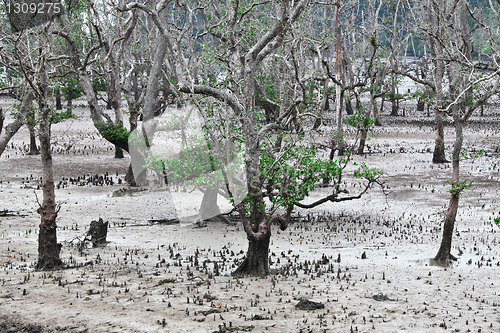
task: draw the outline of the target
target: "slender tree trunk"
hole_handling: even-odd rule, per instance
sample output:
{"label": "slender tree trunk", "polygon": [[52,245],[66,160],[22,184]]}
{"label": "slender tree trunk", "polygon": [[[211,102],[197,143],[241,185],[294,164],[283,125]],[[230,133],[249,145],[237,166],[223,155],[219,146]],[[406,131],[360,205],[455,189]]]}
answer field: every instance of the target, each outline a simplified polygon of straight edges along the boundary
{"label": "slender tree trunk", "polygon": [[323,88],[323,97],[321,102],[319,111],[316,120],[314,124],[313,129],[316,130],[319,128],[322,123],[322,121],[326,112],[327,112],[329,108],[328,95],[328,81],[325,80]]}
{"label": "slender tree trunk", "polygon": [[[139,115],[139,111],[140,95],[138,86],[137,73],[133,71],[131,80],[132,82],[132,94],[127,96],[127,101],[130,113],[129,115],[130,133],[137,129],[137,124]],[[131,159],[127,173],[125,177],[125,181],[131,186],[137,186],[137,183],[135,182],[132,165],[132,161]]]}
{"label": "slender tree trunk", "polygon": [[379,112],[377,104],[378,104],[375,97],[372,97],[372,102],[371,100],[372,108],[372,112],[375,126],[382,126],[382,123],[380,117],[380,112]]}
{"label": "slender tree trunk", "polygon": [[[397,65],[395,59],[395,54],[391,52],[390,60],[391,68],[394,72],[391,75],[391,116],[399,116],[399,101],[397,97],[399,90],[397,86],[397,83],[396,76],[394,73],[396,68],[397,70]],[[396,18],[395,16],[394,20],[395,24],[397,22]]]}
{"label": "slender tree trunk", "polygon": [[[360,131],[360,139],[357,151],[357,155],[363,155],[364,153],[364,148],[365,148],[368,130],[365,125]],[[371,112],[373,114],[377,112],[377,105],[375,97],[373,94],[370,94],[370,107],[366,111],[366,115],[364,116],[368,119],[370,118],[370,114]],[[370,112],[370,108],[371,108],[372,111]]]}
{"label": "slender tree trunk", "polygon": [[242,263],[232,274],[234,276],[265,276],[269,275],[269,261],[268,257],[270,240],[271,234],[270,229],[263,238],[264,239],[256,240],[252,237],[248,237],[249,244],[246,257]]}
{"label": "slender tree trunk", "polygon": [[161,76],[163,60],[164,60],[168,45],[168,41],[167,36],[160,36],[149,75],[149,79],[147,85],[144,103],[143,114],[143,123],[154,118],[154,108],[156,100],[156,96],[158,89],[158,84],[160,76]]}
{"label": "slender tree trunk", "polygon": [[364,148],[366,143],[367,135],[367,130],[365,129],[361,129],[360,134],[360,139],[357,151],[357,155],[363,155],[364,153]]}
{"label": "slender tree trunk", "polygon": [[111,98],[108,92],[108,98],[106,102],[106,108],[107,110],[111,110],[112,108],[112,103]]}
{"label": "slender tree trunk", "polygon": [[35,130],[33,126],[27,126],[29,127],[30,139],[30,148],[29,155],[36,155],[40,154],[40,152],[37,146],[36,141],[36,135]]}
{"label": "slender tree trunk", "polygon": [[[443,228],[443,235],[441,245],[435,258],[437,260],[444,262],[457,259],[451,254],[451,246],[456,217],[459,205],[459,197],[460,193],[458,192],[452,194],[447,211]],[[460,160],[460,153],[462,149],[463,139],[462,127],[463,127],[458,111],[454,111],[459,115],[454,117],[455,123],[456,139],[455,139],[452,164],[453,172],[451,187],[456,186],[459,182]],[[456,106],[453,107],[457,109]]]}
{"label": "slender tree trunk", "polygon": [[[335,6],[335,30],[336,34],[335,51],[336,56],[335,63],[335,76],[337,81],[340,82],[341,78],[341,63],[342,59],[341,48],[341,35],[340,12],[341,7],[340,0],[337,0]],[[339,84],[336,84],[336,122],[337,127],[336,132],[336,139],[335,139],[338,152],[338,156],[343,155],[345,149],[343,139],[342,112],[342,103],[341,88]]]}
{"label": "slender tree trunk", "polygon": [[[395,97],[396,96],[394,94],[391,100],[391,116],[398,116],[399,114],[399,105]],[[395,94],[395,92],[393,93]]]}
{"label": "slender tree trunk", "polygon": [[38,84],[39,88],[38,100],[39,114],[39,137],[41,150],[42,170],[42,186],[43,198],[42,203],[37,210],[41,219],[38,242],[38,261],[36,265],[36,269],[53,269],[62,266],[62,262],[59,257],[60,247],[57,242],[56,227],[56,221],[58,210],[55,200],[55,193],[52,163],[51,146],[50,122],[49,118],[51,111],[47,103],[48,76],[45,55],[40,56],[39,80]]}
{"label": "slender tree trunk", "polygon": [[[154,107],[156,99],[155,97],[158,87],[159,78],[161,74],[162,66],[168,44],[167,36],[161,35],[159,39],[155,54],[153,59],[153,63],[149,73],[149,79],[147,85],[145,96],[144,105],[142,112],[143,116],[143,130],[144,136],[148,141],[151,140],[155,130],[152,126],[150,120],[154,119]],[[136,147],[129,146],[129,152],[131,159],[131,164],[137,167],[130,168],[126,179],[132,186],[134,183],[128,180],[134,179],[135,180],[135,184],[141,186],[147,184],[146,171],[142,166],[145,165],[145,157],[146,151],[141,151]],[[149,142],[146,146],[146,149],[149,149]]]}
{"label": "slender tree trunk", "polygon": [[5,117],[4,118],[3,108],[0,107],[0,136],[1,134],[3,129],[3,125]]}
{"label": "slender tree trunk", "polygon": [[352,115],[354,114],[354,110],[352,105],[351,96],[349,91],[345,91],[344,94],[345,103],[346,111],[347,115]]}
{"label": "slender tree trunk", "polygon": [[59,88],[58,87],[55,91],[56,103],[56,110],[60,111],[61,110],[62,110],[61,96],[61,92]]}
{"label": "slender tree trunk", "polygon": [[433,156],[433,163],[449,163],[445,156],[444,132],[444,121],[442,116],[436,108],[435,113],[435,146]]}
{"label": "slender tree trunk", "polygon": [[[453,104],[452,109],[453,120],[455,131],[455,139],[452,160],[452,188],[450,201],[443,228],[443,236],[440,248],[435,258],[437,260],[444,262],[457,259],[451,253],[451,246],[453,234],[459,203],[460,190],[457,189],[460,183],[460,159],[463,143],[463,130],[464,120],[462,119],[460,110],[457,104]],[[458,45],[460,49],[460,53],[466,56],[469,61],[471,60],[472,40],[467,20],[465,0],[459,0],[455,17],[455,27],[460,27],[460,37],[458,40]],[[466,80],[461,75],[458,64],[453,64],[449,72],[450,94],[452,100],[457,97],[460,89],[466,86]],[[467,90],[466,95],[467,99],[472,98],[472,90]]]}
{"label": "slender tree trunk", "polygon": [[[52,159],[50,145],[50,124],[46,116],[46,119],[41,118],[39,136],[41,145],[42,171],[42,184],[43,200],[41,205],[37,211],[40,214],[41,220],[38,241],[38,261],[36,265],[36,269],[53,269],[63,265],[59,257],[60,247],[57,242],[56,227],[56,220],[58,212],[56,208],[54,184],[52,164]],[[48,110],[42,112],[48,115]]]}
{"label": "slender tree trunk", "polygon": [[[121,87],[117,79],[119,77],[119,73],[116,68],[116,62],[112,58],[111,65],[111,72],[108,78],[108,102],[107,109],[113,109],[115,116],[115,124],[123,126],[123,114],[121,108],[121,102],[120,98],[121,94]],[[124,158],[123,149],[116,145],[115,146],[115,153],[114,158]]]}
{"label": "slender tree trunk", "polygon": [[[445,70],[444,71],[443,52],[443,48],[439,41],[432,37],[430,37],[429,42],[434,65],[433,73],[434,79],[436,85],[434,93],[436,101],[434,108],[435,116],[435,146],[433,156],[433,163],[447,163],[445,155],[443,117],[439,112],[439,108],[442,107],[443,90],[442,87]],[[435,2],[430,6],[428,7],[429,13],[429,19],[432,27],[439,37],[446,35],[444,32],[443,22],[436,15],[436,13],[445,12],[446,2]]]}
{"label": "slender tree trunk", "polygon": [[450,200],[444,223],[443,230],[442,239],[440,247],[437,254],[434,259],[442,262],[446,262],[450,260],[457,260],[451,253],[451,247],[454,228],[457,213],[459,204],[459,195],[453,195]]}

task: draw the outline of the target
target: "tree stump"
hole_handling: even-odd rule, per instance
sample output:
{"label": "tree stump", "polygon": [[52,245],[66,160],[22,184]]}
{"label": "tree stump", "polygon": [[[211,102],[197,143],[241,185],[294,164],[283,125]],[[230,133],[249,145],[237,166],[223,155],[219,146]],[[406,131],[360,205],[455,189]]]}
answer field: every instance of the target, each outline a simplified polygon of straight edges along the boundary
{"label": "tree stump", "polygon": [[91,222],[87,235],[90,239],[92,243],[93,247],[101,246],[106,244],[107,231],[108,227],[108,222],[104,222],[102,218],[98,218],[100,219],[97,221],[91,221]]}
{"label": "tree stump", "polygon": [[425,102],[421,99],[419,97],[417,104],[417,111],[419,112],[423,112],[425,109]]}

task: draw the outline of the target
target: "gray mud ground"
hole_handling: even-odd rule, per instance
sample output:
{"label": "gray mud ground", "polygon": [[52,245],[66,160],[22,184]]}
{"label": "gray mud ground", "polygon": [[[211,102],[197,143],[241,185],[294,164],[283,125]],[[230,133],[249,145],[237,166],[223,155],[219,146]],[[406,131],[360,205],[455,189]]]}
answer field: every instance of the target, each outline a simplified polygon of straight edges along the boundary
{"label": "gray mud ground", "polygon": [[[28,141],[27,129],[18,133],[0,160],[0,209],[15,212],[14,216],[0,217],[0,331],[5,332],[393,332],[500,332],[500,326],[500,266],[500,229],[492,221],[499,214],[500,123],[498,112],[475,118],[465,131],[465,147],[485,150],[486,155],[462,162],[462,179],[474,180],[474,186],[462,194],[452,252],[460,258],[452,267],[441,267],[430,260],[437,252],[441,236],[441,227],[449,198],[447,181],[451,175],[451,165],[432,165],[433,132],[430,118],[420,116],[392,119],[384,117],[385,125],[372,133],[367,155],[355,159],[380,168],[389,187],[388,196],[375,189],[360,200],[322,206],[312,211],[299,211],[287,231],[273,230],[271,253],[273,275],[267,278],[232,279],[229,274],[243,258],[247,246],[244,232],[238,223],[211,223],[205,228],[195,228],[191,225],[166,225],[149,223],[149,219],[173,217],[171,195],[196,208],[199,193],[171,193],[158,189],[112,196],[113,192],[124,187],[119,181],[125,174],[129,159],[113,160],[113,149],[97,135],[81,107],[79,119],[54,126],[55,148],[54,164],[57,182],[86,175],[103,175],[107,172],[115,185],[93,186],[61,183],[55,195],[63,204],[58,221],[58,240],[63,243],[61,258],[74,268],[49,272],[33,271],[37,253],[37,231],[39,220],[35,195],[40,169],[39,156],[27,156],[22,152]],[[77,249],[91,221],[100,218],[110,222],[107,247]],[[301,310],[294,307],[303,298],[325,304],[323,309]],[[453,132],[450,126],[446,130],[447,152],[451,151]],[[231,207],[221,199],[221,207],[227,212]],[[322,189],[314,193],[312,200],[328,190]],[[350,191],[356,194],[359,184]],[[354,182],[347,176],[347,185]]]}

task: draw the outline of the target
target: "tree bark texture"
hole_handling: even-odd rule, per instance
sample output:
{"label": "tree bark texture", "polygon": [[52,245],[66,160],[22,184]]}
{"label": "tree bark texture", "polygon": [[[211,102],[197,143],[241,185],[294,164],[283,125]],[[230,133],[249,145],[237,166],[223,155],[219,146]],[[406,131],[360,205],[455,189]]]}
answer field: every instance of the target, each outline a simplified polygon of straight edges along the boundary
{"label": "tree bark texture", "polygon": [[[337,0],[335,6],[335,32],[336,36],[335,49],[335,77],[338,83],[341,80],[341,62],[343,58],[341,48],[341,33],[342,33],[340,21],[340,8],[341,10],[340,0]],[[338,156],[343,155],[345,148],[343,136],[342,111],[342,105],[341,86],[337,83],[335,87],[336,91],[336,137],[335,139],[338,152]]]}
{"label": "tree bark texture", "polygon": [[[455,257],[451,255],[451,246],[456,217],[459,205],[459,200],[460,192],[456,193],[452,193],[452,197],[450,199],[449,206],[446,215],[443,228],[443,235],[441,245],[435,258],[437,260],[444,262],[456,259]],[[457,106],[454,106],[454,114],[456,136],[454,146],[452,165],[453,174],[452,179],[452,187],[458,184],[459,180],[460,162],[460,154],[462,149],[463,141],[462,124]]]}
{"label": "tree bark texture", "polygon": [[245,276],[249,275],[254,276],[266,276],[270,274],[269,267],[269,261],[268,257],[271,232],[269,231],[265,236],[257,240],[251,237],[248,237],[249,244],[246,257],[242,263],[232,274],[234,276]]}
{"label": "tree bark texture", "polygon": [[445,154],[444,131],[444,122],[442,116],[437,109],[435,112],[435,144],[433,156],[433,163],[447,163],[450,162],[446,159]]}
{"label": "tree bark texture", "polygon": [[0,107],[0,134],[2,133],[4,120],[5,119],[3,111],[3,108]]}
{"label": "tree bark texture", "polygon": [[[393,96],[391,100],[391,116],[398,116],[399,114],[399,105],[396,99],[393,94]],[[395,92],[392,93],[395,94]]]}
{"label": "tree bark texture", "polygon": [[40,82],[38,83],[39,89],[38,99],[39,113],[39,136],[41,152],[42,168],[42,186],[43,198],[42,203],[37,210],[41,218],[38,242],[38,261],[36,265],[37,269],[47,270],[56,268],[62,266],[62,262],[59,257],[60,247],[57,241],[56,228],[57,230],[56,221],[58,210],[56,206],[53,172],[52,164],[50,122],[49,117],[51,112],[47,101],[47,96],[48,78],[45,57],[40,58],[41,65],[39,71]]}
{"label": "tree bark texture", "polygon": [[[433,92],[435,96],[435,146],[433,156],[433,163],[448,163],[445,156],[444,141],[443,117],[439,112],[439,108],[443,106],[441,100],[443,93],[442,87],[445,70],[444,71],[443,52],[443,48],[439,41],[432,35],[429,39],[430,50],[434,65],[433,74],[435,85]],[[432,28],[436,33],[437,36],[445,36],[444,29],[442,21],[437,13],[445,12],[446,2],[436,2],[427,8],[429,12],[428,18]]]}
{"label": "tree bark texture", "polygon": [[56,110],[60,111],[61,110],[62,110],[61,96],[61,92],[60,89],[56,89],[55,91],[56,103]]}
{"label": "tree bark texture", "polygon": [[352,104],[351,97],[350,97],[351,95],[349,91],[345,91],[344,93],[344,97],[345,101],[346,111],[347,115],[352,115],[354,114],[354,110]]}
{"label": "tree bark texture", "polygon": [[380,117],[380,113],[378,109],[378,104],[376,100],[376,97],[372,96],[371,100],[372,108],[371,107],[375,126],[382,126],[382,123]]}
{"label": "tree bark texture", "polygon": [[143,112],[143,123],[154,118],[154,108],[156,100],[156,95],[158,91],[158,84],[162,71],[162,65],[164,60],[168,45],[168,38],[163,35],[162,34],[159,38],[158,44],[153,60],[152,66],[149,75],[149,80],[147,84],[146,92],[145,96]]}
{"label": "tree bark texture", "polygon": [[357,151],[357,155],[363,155],[367,137],[367,130],[365,129],[361,129],[360,134],[360,139]]}
{"label": "tree bark texture", "polygon": [[451,247],[454,228],[455,222],[459,204],[459,195],[453,196],[450,200],[449,206],[446,215],[443,227],[443,231],[441,244],[437,254],[434,259],[443,262],[447,262],[450,260],[455,259],[451,254]]}
{"label": "tree bark texture", "polygon": [[36,139],[36,135],[34,126],[29,125],[30,141],[30,148],[29,155],[36,155],[40,154],[40,152],[37,146]]}

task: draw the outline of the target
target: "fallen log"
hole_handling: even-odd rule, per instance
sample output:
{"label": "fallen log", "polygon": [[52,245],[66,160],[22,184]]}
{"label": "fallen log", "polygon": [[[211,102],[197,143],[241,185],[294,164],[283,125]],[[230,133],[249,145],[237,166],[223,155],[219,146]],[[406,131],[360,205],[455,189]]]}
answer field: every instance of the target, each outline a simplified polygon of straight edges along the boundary
{"label": "fallen log", "polygon": [[6,210],[0,210],[0,217],[22,217],[29,216],[26,214],[21,214],[18,210],[17,212],[8,210],[9,209],[4,209]]}

